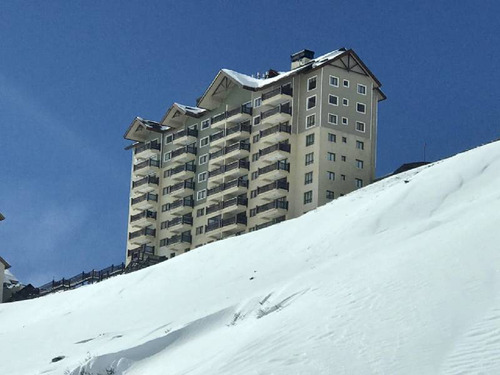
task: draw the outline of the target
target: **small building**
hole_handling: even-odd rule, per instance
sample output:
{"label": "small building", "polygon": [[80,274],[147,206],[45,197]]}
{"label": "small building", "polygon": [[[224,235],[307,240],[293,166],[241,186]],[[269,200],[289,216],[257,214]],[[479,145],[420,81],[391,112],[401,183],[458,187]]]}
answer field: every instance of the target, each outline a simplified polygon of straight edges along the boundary
{"label": "small building", "polygon": [[5,270],[9,269],[10,267],[9,263],[7,263],[0,255],[0,285],[2,285],[2,288],[0,288],[0,303],[3,302],[3,289],[4,282]]}

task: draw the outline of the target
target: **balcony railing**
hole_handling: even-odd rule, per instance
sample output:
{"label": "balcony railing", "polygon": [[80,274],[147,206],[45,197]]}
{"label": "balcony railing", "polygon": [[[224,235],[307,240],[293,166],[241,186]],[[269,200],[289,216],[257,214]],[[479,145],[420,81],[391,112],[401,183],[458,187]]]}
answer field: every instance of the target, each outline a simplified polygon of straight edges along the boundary
{"label": "balcony railing", "polygon": [[191,129],[187,128],[189,129],[184,129],[178,132],[173,134],[173,139],[174,141],[183,137],[197,137],[198,135],[198,130],[194,129]]}
{"label": "balcony railing", "polygon": [[188,224],[188,225],[192,225],[193,223],[193,219],[191,215],[185,215],[183,216],[177,217],[169,221],[167,221],[167,229],[171,228],[177,225]]}
{"label": "balcony railing", "polygon": [[242,141],[243,142],[238,142],[225,147],[213,153],[210,153],[209,158],[211,160],[219,157],[223,155],[228,154],[236,150],[241,150],[250,151],[250,144]]}
{"label": "balcony railing", "polygon": [[244,187],[248,188],[248,180],[239,179],[235,179],[227,183],[224,183],[220,185],[208,190],[207,192],[207,196],[209,196],[238,186],[239,187]]}
{"label": "balcony railing", "polygon": [[149,166],[158,167],[160,166],[160,161],[158,160],[153,159],[149,159],[135,165],[134,166],[133,170],[136,171]]}
{"label": "balcony railing", "polygon": [[170,177],[181,172],[186,171],[192,172],[196,172],[196,166],[193,164],[184,164],[168,170],[166,176],[169,177]]}
{"label": "balcony railing", "polygon": [[292,109],[289,102],[284,104],[281,104],[267,111],[261,113],[260,118],[261,116],[261,120],[265,120],[264,119],[272,116],[278,113],[283,113],[291,115],[292,113]]}
{"label": "balcony railing", "polygon": [[290,163],[288,163],[284,161],[279,161],[277,162],[272,164],[265,167],[261,168],[258,169],[258,175],[263,175],[272,171],[277,170],[283,170],[289,172],[290,170]]}
{"label": "balcony railing", "polygon": [[219,122],[225,119],[241,113],[252,115],[252,109],[253,108],[242,105],[241,106],[228,111],[224,112],[213,117],[212,118],[212,124]]}
{"label": "balcony railing", "polygon": [[193,196],[189,196],[178,200],[166,205],[166,211],[169,211],[183,206],[188,207],[194,207],[194,199],[191,197]]}
{"label": "balcony railing", "polygon": [[235,224],[240,224],[247,225],[247,217],[244,215],[237,215],[232,217],[225,219],[212,222],[205,226],[205,232],[209,232],[217,229],[229,226]]}
{"label": "balcony railing", "polygon": [[156,219],[157,217],[157,213],[153,211],[146,210],[136,215],[132,215],[130,218],[130,222],[134,222],[140,219],[145,218],[149,218]]}
{"label": "balcony railing", "polygon": [[269,210],[276,209],[283,209],[288,210],[288,201],[280,200],[276,200],[260,206],[256,207],[254,216],[256,214],[258,214]]}
{"label": "balcony railing", "polygon": [[262,95],[262,99],[260,100],[264,101],[268,99],[281,94],[291,96],[293,95],[293,90],[291,86],[289,85],[285,85],[287,86],[282,86],[272,90],[263,94]]}
{"label": "balcony railing", "polygon": [[261,150],[259,150],[259,157],[263,156],[276,151],[282,151],[290,153],[291,149],[291,148],[290,144],[286,143],[278,143],[276,144],[268,147]]}
{"label": "balcony railing", "polygon": [[191,244],[192,242],[192,237],[190,233],[183,233],[179,235],[175,235],[169,238],[167,238],[166,242],[166,246],[167,246],[179,243],[187,243]]}
{"label": "balcony railing", "polygon": [[195,184],[193,181],[187,180],[188,181],[183,181],[173,185],[168,186],[166,189],[167,194],[171,194],[173,192],[183,189],[190,189],[194,190],[195,186]]}
{"label": "balcony railing", "polygon": [[232,134],[239,132],[245,132],[250,133],[251,131],[251,127],[250,122],[245,122],[232,127],[227,129],[226,132],[226,137]]}
{"label": "balcony railing", "polygon": [[145,244],[133,249],[132,249],[128,251],[128,256],[130,257],[134,255],[139,253],[148,254],[154,254],[155,247]]}
{"label": "balcony railing", "polygon": [[286,180],[286,178],[279,180],[263,186],[257,188],[256,190],[258,195],[262,194],[269,191],[276,189],[280,189],[284,190],[289,191],[289,184]]}
{"label": "balcony railing", "polygon": [[250,232],[257,230],[259,230],[279,223],[285,221],[286,217],[287,216],[281,216],[276,218],[262,224],[254,226],[255,227],[250,228]]}
{"label": "balcony railing", "polygon": [[285,123],[286,124],[279,124],[271,127],[267,129],[259,131],[259,135],[260,139],[264,138],[267,136],[280,132],[291,134],[291,125],[289,125]]}
{"label": "balcony railing", "polygon": [[153,236],[153,238],[156,234],[156,230],[148,227],[147,227],[137,231],[129,233],[129,240],[142,236]]}
{"label": "balcony railing", "polygon": [[228,207],[241,205],[242,206],[247,206],[248,204],[248,199],[243,197],[236,197],[218,203],[207,207],[206,209],[206,213],[207,215],[224,209]]}
{"label": "balcony railing", "polygon": [[158,194],[146,193],[136,198],[131,199],[131,205],[134,205],[141,202],[146,201],[152,201],[157,202],[158,200]]}
{"label": "balcony railing", "polygon": [[224,137],[225,135],[224,136],[224,131],[222,131],[224,130],[220,131],[214,134],[210,135],[210,142],[213,142]]}
{"label": "balcony railing", "polygon": [[149,150],[160,150],[161,146],[158,142],[152,142],[141,145],[135,148],[134,153],[135,155],[139,154],[144,151]]}
{"label": "balcony railing", "polygon": [[194,146],[189,145],[177,149],[173,151],[172,152],[171,157],[172,159],[185,153],[188,153],[196,155],[197,151],[197,148]]}
{"label": "balcony railing", "polygon": [[146,176],[132,183],[132,187],[135,188],[141,186],[145,184],[151,184],[158,185],[159,183],[159,177],[153,176]]}

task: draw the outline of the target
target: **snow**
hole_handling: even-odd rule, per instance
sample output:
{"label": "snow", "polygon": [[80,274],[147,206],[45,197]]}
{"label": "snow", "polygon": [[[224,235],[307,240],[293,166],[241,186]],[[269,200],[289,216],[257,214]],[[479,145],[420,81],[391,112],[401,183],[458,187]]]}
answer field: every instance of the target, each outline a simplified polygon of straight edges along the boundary
{"label": "snow", "polygon": [[500,374],[500,230],[500,142],[495,142],[437,163],[391,177],[334,201],[299,218],[256,232],[210,244],[158,265],[69,292],[58,293],[35,300],[0,305],[0,342],[10,342],[0,350],[0,374],[19,375],[48,374],[104,374],[113,368],[115,374],[137,375],[142,374],[288,374]]}
{"label": "snow", "polygon": [[173,103],[184,112],[189,112],[195,115],[201,114],[207,111],[205,109],[197,107],[190,106],[184,105],[177,103]]}

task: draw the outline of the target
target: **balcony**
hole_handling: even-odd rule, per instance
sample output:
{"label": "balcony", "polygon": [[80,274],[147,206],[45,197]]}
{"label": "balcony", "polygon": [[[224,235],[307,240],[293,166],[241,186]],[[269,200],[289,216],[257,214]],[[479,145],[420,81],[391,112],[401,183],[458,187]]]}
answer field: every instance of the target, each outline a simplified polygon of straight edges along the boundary
{"label": "balcony", "polygon": [[211,147],[223,145],[222,144],[226,141],[225,136],[225,131],[223,130],[220,131],[211,135],[210,136],[210,145]]}
{"label": "balcony", "polygon": [[274,105],[283,101],[292,99],[293,93],[293,88],[289,85],[285,85],[287,86],[282,86],[272,90],[263,94],[262,95],[262,105]]}
{"label": "balcony", "polygon": [[184,129],[180,131],[173,134],[173,144],[176,145],[181,145],[185,146],[192,143],[196,142],[198,135],[198,131],[195,129],[191,129],[187,128],[189,129]]}
{"label": "balcony", "polygon": [[292,109],[289,102],[284,104],[281,104],[275,107],[260,114],[261,120],[261,124],[268,124],[272,125],[292,120],[291,119]]}
{"label": "balcony", "polygon": [[273,201],[262,205],[255,206],[257,207],[251,210],[250,209],[250,213],[251,217],[256,216],[263,219],[272,219],[281,216],[286,215],[288,208],[288,201],[286,201],[281,199],[277,199]]}
{"label": "balcony", "polygon": [[246,215],[242,214],[238,214],[238,215],[228,218],[212,222],[205,226],[205,232],[209,236],[213,238],[224,237],[240,232],[244,231],[247,225],[247,219]]}
{"label": "balcony", "polygon": [[248,188],[248,180],[244,180],[240,178],[219,185],[213,188],[207,190],[207,194],[209,201],[216,201],[220,200],[222,196],[232,196],[239,195],[246,192]]}
{"label": "balcony", "polygon": [[184,180],[195,177],[194,176],[196,171],[196,167],[194,164],[186,163],[188,164],[181,165],[170,169],[166,171],[166,177],[167,177],[174,180]]}
{"label": "balcony", "polygon": [[153,207],[156,203],[158,200],[158,194],[146,193],[136,198],[131,199],[131,205],[133,209],[142,210],[148,209]]}
{"label": "balcony", "polygon": [[285,178],[262,186],[260,186],[254,191],[255,197],[260,199],[267,200],[274,200],[287,194],[289,190],[289,184]]}
{"label": "balcony", "polygon": [[287,143],[277,143],[277,144],[267,147],[263,149],[259,150],[259,162],[271,162],[280,160],[288,158],[291,151],[291,146]]}
{"label": "balcony", "polygon": [[170,163],[186,163],[192,161],[196,158],[197,148],[194,146],[188,145],[190,146],[184,146],[173,151],[172,152],[170,161],[172,162]]}
{"label": "balcony", "polygon": [[193,193],[195,188],[195,184],[194,182],[190,180],[186,180],[167,187],[166,190],[168,196],[174,198],[179,198],[194,194]]}
{"label": "balcony", "polygon": [[222,160],[232,159],[230,160],[239,159],[249,156],[250,144],[242,141],[232,144],[210,154],[209,159],[210,157],[210,162],[215,164],[224,162]]}
{"label": "balcony", "polygon": [[145,210],[140,213],[135,215],[130,216],[130,222],[132,226],[137,227],[143,228],[151,225],[155,225],[156,222],[157,214],[155,211]]}
{"label": "balcony", "polygon": [[167,203],[166,212],[173,215],[183,215],[189,212],[191,212],[194,206],[194,201],[192,196],[188,196],[178,200],[171,203]]}
{"label": "balcony", "polygon": [[227,128],[225,132],[225,136],[226,142],[233,141],[248,139],[249,139],[251,131],[251,127],[250,122],[245,122],[234,126],[230,128]]}
{"label": "balcony", "polygon": [[252,112],[253,112],[251,107],[243,106],[244,105],[241,106],[236,108],[228,111],[226,113],[226,122],[231,123],[236,123],[241,122],[246,120],[250,120],[252,116]]}
{"label": "balcony", "polygon": [[140,176],[146,176],[152,174],[153,174],[158,171],[158,169],[160,166],[160,161],[158,160],[153,159],[149,159],[134,165],[133,167],[133,171],[135,175]]}
{"label": "balcony", "polygon": [[157,230],[147,227],[137,231],[129,233],[129,240],[131,243],[141,245],[150,242],[155,239],[156,231]]}
{"label": "balcony", "polygon": [[180,250],[184,249],[189,248],[192,242],[192,237],[190,233],[189,232],[185,232],[185,233],[175,235],[169,238],[167,238],[165,243],[167,247],[171,250],[177,251]]}
{"label": "balcony", "polygon": [[173,219],[167,222],[167,229],[172,232],[175,233],[183,233],[183,232],[191,230],[193,223],[193,219],[191,215],[186,215],[184,216],[180,216]]}
{"label": "balcony", "polygon": [[258,175],[260,180],[275,181],[281,179],[289,175],[290,169],[290,164],[283,160],[281,161],[277,161],[272,164],[262,168],[258,168]]}
{"label": "balcony", "polygon": [[155,155],[159,154],[161,147],[160,143],[156,142],[149,142],[135,148],[134,151],[134,155],[139,158],[146,159],[148,159]]}
{"label": "balcony", "polygon": [[222,201],[207,207],[206,210],[206,214],[209,215],[215,213],[224,214],[241,212],[246,211],[248,204],[248,199],[244,197],[235,197],[227,200]]}
{"label": "balcony", "polygon": [[142,178],[138,180],[132,182],[132,187],[134,191],[134,192],[141,193],[145,193],[153,191],[157,189],[159,184],[159,178],[156,176],[150,175]]}
{"label": "balcony", "polygon": [[266,129],[259,132],[259,137],[262,142],[268,143],[272,144],[282,142],[289,139],[291,134],[291,126],[286,123],[282,124],[279,124]]}
{"label": "balcony", "polygon": [[142,260],[144,259],[144,255],[154,255],[155,248],[156,247],[145,244],[130,250],[128,250],[128,257],[129,257],[133,258],[130,260]]}
{"label": "balcony", "polygon": [[281,216],[271,220],[255,226],[249,229],[250,233],[251,232],[269,227],[270,226],[277,224],[286,220],[286,216]]}
{"label": "balcony", "polygon": [[213,185],[222,183],[224,179],[228,180],[243,176],[248,174],[249,166],[251,164],[243,159],[241,159],[236,161],[220,166],[213,170],[209,171],[209,179],[208,181],[209,187],[213,187]]}

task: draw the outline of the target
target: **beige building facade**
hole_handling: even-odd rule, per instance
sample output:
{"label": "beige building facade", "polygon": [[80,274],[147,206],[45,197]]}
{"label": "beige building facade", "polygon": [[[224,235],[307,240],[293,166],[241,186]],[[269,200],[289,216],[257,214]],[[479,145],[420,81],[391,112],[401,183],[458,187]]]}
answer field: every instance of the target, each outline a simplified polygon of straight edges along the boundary
{"label": "beige building facade", "polygon": [[0,259],[0,286],[1,284],[0,293],[0,303],[4,302],[3,301],[3,291],[5,272],[6,269],[10,268],[10,266],[1,256]]}
{"label": "beige building facade", "polygon": [[210,242],[263,228],[293,218],[372,182],[375,176],[378,102],[385,99],[380,83],[353,50],[340,49],[316,58],[313,51],[303,50],[291,56],[291,70],[287,72],[268,71],[261,79],[224,69],[220,71],[194,107],[174,103],[160,122],[135,118],[124,137],[135,142],[130,146],[132,158],[127,252],[126,262],[140,262],[153,257],[173,257]]}

